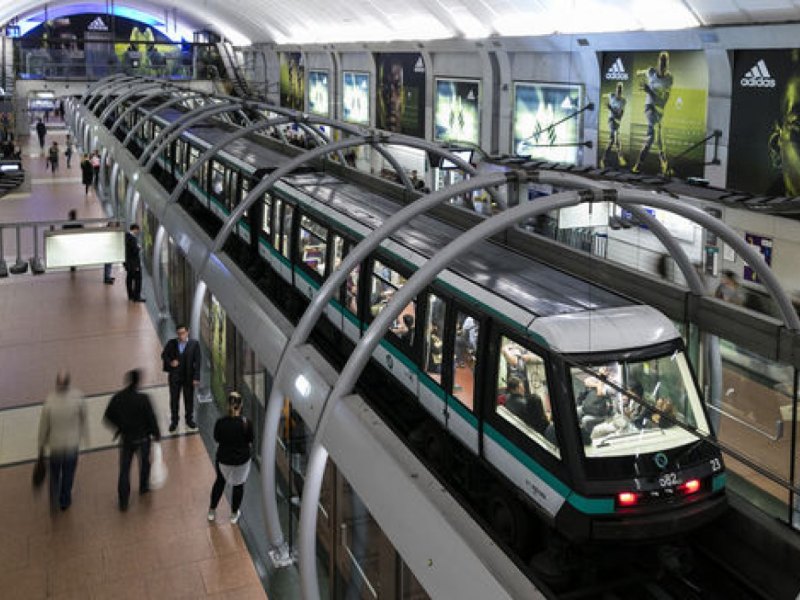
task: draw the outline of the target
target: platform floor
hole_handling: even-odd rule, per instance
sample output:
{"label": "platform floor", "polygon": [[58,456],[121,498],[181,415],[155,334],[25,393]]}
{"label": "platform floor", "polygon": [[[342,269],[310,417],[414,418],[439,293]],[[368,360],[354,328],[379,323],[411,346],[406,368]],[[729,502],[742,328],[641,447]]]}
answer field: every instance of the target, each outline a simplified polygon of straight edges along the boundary
{"label": "platform floor", "polygon": [[[164,488],[139,497],[134,482],[130,509],[123,514],[117,509],[116,490],[118,452],[100,420],[109,396],[121,387],[124,373],[135,366],[144,369],[144,385],[153,398],[163,428],[168,415],[165,379],[160,369],[160,343],[146,305],[127,302],[122,269],[115,266],[116,284],[103,285],[101,269],[16,275],[0,280],[0,521],[0,595],[4,600],[50,598],[216,598],[235,599],[266,598],[264,590],[238,526],[229,525],[227,501],[220,503],[218,523],[208,524],[206,516],[214,470],[201,436],[181,429],[162,443],[170,476]],[[71,508],[51,515],[46,492],[33,490],[30,479],[41,403],[52,388],[58,368],[69,368],[74,384],[89,396],[90,441],[80,456]],[[50,175],[33,136],[34,145],[23,139],[24,165],[33,178],[31,192],[0,198],[0,222],[63,219],[73,207],[81,218],[104,216],[93,192],[87,197],[80,182],[79,155],[73,156],[72,169],[67,171],[63,156],[58,174]],[[55,138],[62,147],[66,132],[53,122],[47,145]],[[132,468],[132,482],[136,481],[136,466]],[[23,258],[31,256],[25,248]]]}

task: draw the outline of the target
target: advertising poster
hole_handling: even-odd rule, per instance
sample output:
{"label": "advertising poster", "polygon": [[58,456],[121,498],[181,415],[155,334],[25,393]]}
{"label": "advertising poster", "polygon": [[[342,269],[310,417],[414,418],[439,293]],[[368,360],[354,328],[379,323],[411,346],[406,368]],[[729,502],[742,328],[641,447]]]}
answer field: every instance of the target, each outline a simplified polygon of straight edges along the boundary
{"label": "advertising poster", "polygon": [[800,50],[744,50],[734,52],[733,82],[728,164],[728,180],[727,187],[760,194],[795,196],[800,195],[800,127],[797,114],[800,107]]}
{"label": "advertising poster", "polygon": [[329,116],[329,75],[327,71],[320,71],[310,70],[308,77],[309,113],[322,116]]}
{"label": "advertising poster", "polygon": [[474,80],[437,79],[434,103],[434,139],[440,141],[461,141],[480,144],[480,81]]}
{"label": "advertising poster", "polygon": [[582,87],[578,85],[546,84],[515,82],[514,87],[513,141],[513,154],[521,156],[529,156],[534,159],[576,164],[578,157],[580,129],[580,116],[577,111],[582,107]]}
{"label": "advertising poster", "polygon": [[425,66],[422,56],[418,53],[375,54],[377,70],[377,100],[376,123],[377,127],[385,130],[424,138],[425,92]]}
{"label": "advertising poster", "polygon": [[[750,233],[745,233],[745,238],[748,244],[755,250],[760,253],[767,265],[771,267],[772,259],[773,240],[770,238]],[[749,265],[745,264],[743,275],[744,280],[756,283],[760,283],[759,279],[755,271]]]}
{"label": "advertising poster", "polygon": [[298,52],[282,52],[280,55],[280,106],[300,111],[304,111],[305,83],[305,75],[302,54]]}
{"label": "advertising poster", "polygon": [[345,121],[358,124],[369,124],[370,113],[369,98],[369,74],[360,72],[343,71],[343,86],[342,90],[343,106],[343,112],[342,117]]}
{"label": "advertising poster", "polygon": [[602,57],[599,124],[598,162],[601,167],[626,167],[635,172],[682,177],[703,176],[705,144],[699,143],[707,136],[706,115],[708,88],[708,68],[702,51],[656,51],[652,52],[620,52],[604,53]]}

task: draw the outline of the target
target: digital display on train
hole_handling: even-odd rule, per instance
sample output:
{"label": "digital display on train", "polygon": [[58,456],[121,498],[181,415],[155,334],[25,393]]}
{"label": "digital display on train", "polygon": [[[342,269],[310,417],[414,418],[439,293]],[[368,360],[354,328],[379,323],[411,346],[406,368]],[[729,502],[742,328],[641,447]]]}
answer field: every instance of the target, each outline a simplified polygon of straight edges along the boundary
{"label": "digital display on train", "polygon": [[514,86],[513,137],[512,153],[519,156],[528,156],[533,159],[573,164],[577,163],[579,150],[581,122],[579,111],[582,104],[582,85],[516,82]]}
{"label": "digital display on train", "polygon": [[476,80],[437,79],[434,112],[434,139],[442,141],[461,141],[480,144],[480,82]]}
{"label": "digital display on train", "polygon": [[360,72],[344,71],[343,76],[342,101],[342,117],[344,121],[359,124],[369,124],[370,118],[370,107],[369,100],[370,96],[369,81],[369,74]]}
{"label": "digital display on train", "polygon": [[327,71],[322,71],[310,70],[308,77],[308,92],[309,112],[313,114],[324,116],[329,116],[329,75]]}

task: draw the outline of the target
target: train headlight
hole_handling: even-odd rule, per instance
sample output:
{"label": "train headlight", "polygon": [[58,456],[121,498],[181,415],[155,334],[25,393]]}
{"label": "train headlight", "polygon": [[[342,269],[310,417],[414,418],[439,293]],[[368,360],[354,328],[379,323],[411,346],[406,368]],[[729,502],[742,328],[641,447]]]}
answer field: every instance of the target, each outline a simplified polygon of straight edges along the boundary
{"label": "train headlight", "polygon": [[620,492],[617,497],[617,502],[619,506],[625,507],[629,507],[637,504],[639,497],[637,493],[631,492]]}
{"label": "train headlight", "polygon": [[700,480],[696,479],[692,479],[679,486],[679,490],[685,495],[689,495],[695,493],[700,490],[701,486]]}

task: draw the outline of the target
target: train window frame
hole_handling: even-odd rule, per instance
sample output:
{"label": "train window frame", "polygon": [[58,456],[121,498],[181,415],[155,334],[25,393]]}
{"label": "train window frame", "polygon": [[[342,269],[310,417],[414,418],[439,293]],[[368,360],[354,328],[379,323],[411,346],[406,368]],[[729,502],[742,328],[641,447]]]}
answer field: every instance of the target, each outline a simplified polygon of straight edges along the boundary
{"label": "train window frame", "polygon": [[[476,415],[480,404],[481,376],[483,363],[480,357],[480,347],[485,335],[484,323],[480,316],[480,312],[467,304],[454,299],[448,303],[449,312],[452,317],[452,325],[446,327],[446,334],[452,349],[453,358],[450,391],[450,395],[471,412]],[[468,401],[460,394],[465,388],[458,382],[462,379],[458,375],[464,368],[472,372],[472,394]],[[463,326],[467,319],[472,319],[474,325],[464,330]],[[467,345],[468,356],[460,355],[460,351],[464,348],[463,344]],[[477,329],[473,348],[471,339],[473,330]],[[464,320],[459,319],[464,314]],[[445,347],[449,346],[446,340]]]}
{"label": "train window frame", "polygon": [[261,199],[262,204],[264,207],[262,218],[261,233],[271,248],[274,248],[274,242],[273,235],[274,229],[273,214],[273,210],[275,203],[274,198],[270,192],[265,192]]}
{"label": "train window frame", "polygon": [[[310,274],[319,282],[327,276],[327,266],[331,229],[322,224],[305,210],[299,209],[298,232],[295,242],[295,249],[300,267],[306,272]],[[304,232],[321,243],[302,246]],[[312,266],[307,262],[308,258],[317,256],[316,266]],[[324,230],[324,238],[320,235],[323,231],[313,231],[313,226]]]}
{"label": "train window frame", "polygon": [[[487,399],[484,416],[495,428],[518,445],[543,451],[543,455],[550,456],[559,461],[563,459],[558,429],[563,426],[557,405],[557,395],[553,393],[552,370],[550,366],[551,358],[549,352],[530,339],[503,328],[499,328],[491,335],[491,383],[485,386],[491,396]],[[509,374],[507,354],[506,349],[511,345],[515,345],[534,357],[540,361],[537,368],[538,374],[528,373],[526,365],[525,379],[519,378],[525,387],[521,393],[525,396],[526,402],[525,408],[530,407],[531,395],[539,396],[542,411],[534,410],[527,420],[516,412],[505,406],[508,396],[508,381],[513,375]],[[540,421],[542,416],[549,422],[539,430],[529,421],[533,418]],[[530,379],[533,374],[539,378],[538,384]]]}

